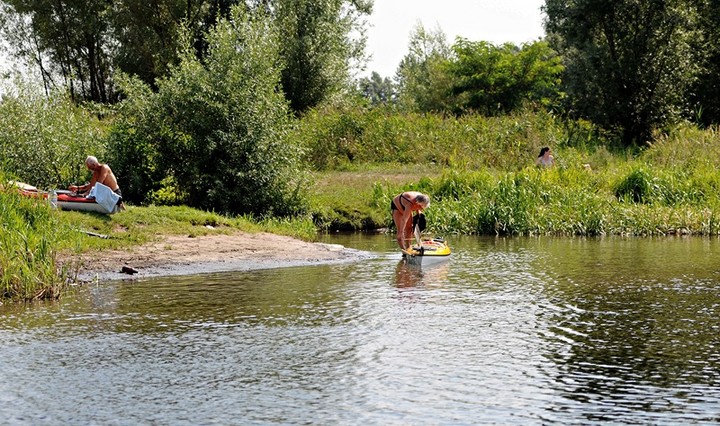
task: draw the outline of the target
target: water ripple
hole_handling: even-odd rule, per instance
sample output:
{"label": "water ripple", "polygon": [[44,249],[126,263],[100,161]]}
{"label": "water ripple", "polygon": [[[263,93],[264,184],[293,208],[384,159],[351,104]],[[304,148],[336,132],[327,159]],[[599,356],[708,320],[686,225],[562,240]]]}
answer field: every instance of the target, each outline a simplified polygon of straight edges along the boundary
{"label": "water ripple", "polygon": [[436,425],[481,424],[716,424],[720,419],[719,280],[720,261],[709,254],[708,242],[633,240],[456,238],[452,260],[429,268],[410,267],[402,262],[389,236],[355,237],[356,248],[377,250],[379,256],[359,263],[162,279],[86,287],[61,302],[25,307],[3,307],[0,319],[0,356],[7,360],[0,383],[0,417],[12,424],[432,424]]}

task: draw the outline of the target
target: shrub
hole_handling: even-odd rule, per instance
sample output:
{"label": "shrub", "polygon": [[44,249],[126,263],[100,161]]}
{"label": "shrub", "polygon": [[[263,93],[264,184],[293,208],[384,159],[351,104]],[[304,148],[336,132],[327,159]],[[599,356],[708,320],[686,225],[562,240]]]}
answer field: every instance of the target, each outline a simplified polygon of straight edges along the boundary
{"label": "shrub", "polygon": [[208,36],[209,50],[203,62],[197,60],[188,40],[180,65],[171,71],[170,76],[158,82],[159,92],[154,94],[135,85],[130,87],[124,113],[114,129],[112,146],[118,158],[128,158],[122,169],[137,177],[137,185],[131,194],[146,203],[148,193],[158,194],[166,178],[171,176],[184,193],[183,197],[189,206],[236,214],[252,214],[257,216],[294,214],[305,207],[305,176],[301,169],[299,148],[286,139],[290,124],[289,110],[283,96],[279,91],[278,54],[278,38],[268,18],[257,15],[250,17],[244,13],[242,7],[235,7],[229,20],[220,20]]}
{"label": "shrub", "polygon": [[14,95],[6,95],[0,103],[0,161],[5,171],[14,175],[20,180],[44,189],[65,187],[74,182],[83,182],[89,174],[83,163],[87,155],[95,155],[102,160],[104,153],[104,125],[87,110],[74,104],[65,93],[56,93],[46,96],[26,86],[20,86]]}

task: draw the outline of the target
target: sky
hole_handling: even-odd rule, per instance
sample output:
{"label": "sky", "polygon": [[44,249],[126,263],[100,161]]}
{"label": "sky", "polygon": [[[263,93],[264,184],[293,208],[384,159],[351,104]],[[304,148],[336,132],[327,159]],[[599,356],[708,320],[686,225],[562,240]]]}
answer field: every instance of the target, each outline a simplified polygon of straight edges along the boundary
{"label": "sky", "polygon": [[393,77],[400,62],[408,52],[410,34],[419,22],[427,30],[435,30],[439,27],[446,35],[448,44],[452,45],[458,36],[474,41],[485,41],[495,44],[510,42],[517,44],[534,41],[545,36],[542,24],[543,16],[540,9],[544,4],[543,0],[374,0],[373,14],[369,18],[370,25],[366,50],[372,57],[362,75],[368,76],[375,70],[382,77]]}

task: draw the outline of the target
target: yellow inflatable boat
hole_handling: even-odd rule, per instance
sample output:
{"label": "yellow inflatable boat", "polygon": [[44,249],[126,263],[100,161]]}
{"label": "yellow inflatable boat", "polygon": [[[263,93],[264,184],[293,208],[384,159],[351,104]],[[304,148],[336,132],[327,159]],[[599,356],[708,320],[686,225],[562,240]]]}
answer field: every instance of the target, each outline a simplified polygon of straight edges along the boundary
{"label": "yellow inflatable boat", "polygon": [[427,265],[449,260],[451,253],[451,249],[447,243],[443,238],[433,238],[431,239],[424,239],[418,244],[416,244],[408,249],[402,250],[403,256],[409,264],[414,264]]}

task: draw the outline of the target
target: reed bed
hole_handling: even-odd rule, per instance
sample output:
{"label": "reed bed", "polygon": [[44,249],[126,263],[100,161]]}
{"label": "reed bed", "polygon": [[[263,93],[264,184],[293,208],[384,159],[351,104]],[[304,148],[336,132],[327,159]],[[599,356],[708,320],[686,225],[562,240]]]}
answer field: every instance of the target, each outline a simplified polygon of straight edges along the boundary
{"label": "reed bed", "polygon": [[21,197],[14,190],[0,190],[0,291],[3,299],[18,301],[29,301],[41,299],[58,299],[65,288],[70,271],[57,269],[57,241],[61,234],[56,217],[48,204],[40,200]]}
{"label": "reed bed", "polygon": [[375,191],[376,200],[374,204],[382,205],[402,190],[414,189],[430,194],[433,205],[426,211],[430,232],[441,234],[524,235],[653,235],[686,234],[710,236],[720,233],[717,219],[720,212],[720,197],[712,190],[718,181],[714,174],[687,176],[686,171],[678,170],[654,173],[642,166],[625,171],[601,173],[581,168],[567,169],[560,167],[545,170],[528,167],[518,172],[495,173],[489,172],[448,172],[438,177],[407,185],[387,185]]}

